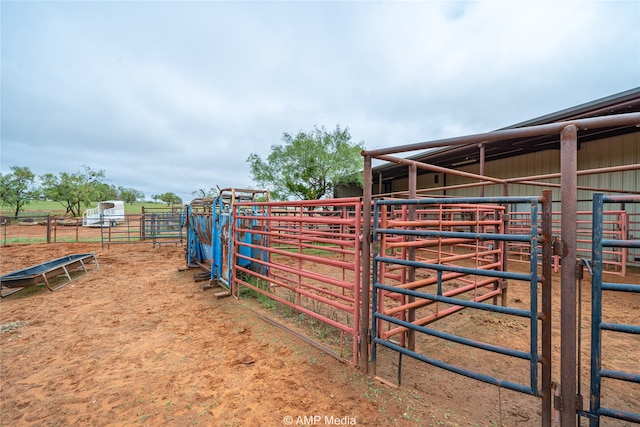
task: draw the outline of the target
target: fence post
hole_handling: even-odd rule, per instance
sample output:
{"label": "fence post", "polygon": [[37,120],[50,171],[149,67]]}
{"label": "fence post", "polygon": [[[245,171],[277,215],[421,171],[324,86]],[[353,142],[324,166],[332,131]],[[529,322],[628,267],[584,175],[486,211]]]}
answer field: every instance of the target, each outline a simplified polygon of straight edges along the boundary
{"label": "fence post", "polygon": [[[416,199],[417,195],[417,167],[415,163],[412,163],[409,167],[408,188],[409,190],[408,195],[409,199]],[[407,348],[412,351],[415,350],[416,339],[415,330],[410,328],[407,332]],[[408,206],[408,220],[411,222],[415,222],[416,218],[416,206],[412,204]],[[407,273],[407,278],[408,282],[415,282],[416,278],[415,266],[409,266]],[[407,315],[407,321],[412,324],[416,319],[416,308],[409,308]],[[411,245],[407,250],[407,254],[410,261],[416,261],[416,247]],[[414,296],[408,296],[408,301],[410,304],[416,301]],[[415,236],[408,236],[407,241],[415,241]],[[408,229],[413,230],[416,228],[411,225]]]}
{"label": "fence post", "polygon": [[369,314],[370,296],[370,271],[371,267],[370,250],[371,222],[372,175],[371,168],[372,164],[370,155],[366,154],[364,159],[363,197],[362,232],[361,251],[362,255],[361,305],[360,326],[360,348],[359,367],[362,372],[367,373],[369,353],[368,349],[369,343],[369,326],[370,318]]}
{"label": "fence post", "polygon": [[561,274],[561,299],[560,304],[561,322],[560,326],[561,338],[560,358],[561,398],[561,427],[576,427],[576,381],[576,330],[577,326],[576,315],[576,272],[575,265],[577,257],[577,127],[572,124],[565,127],[561,133],[561,236],[562,243]]}
{"label": "fence post", "polygon": [[550,427],[552,420],[552,345],[552,251],[552,190],[543,190],[542,217],[542,295],[541,299],[542,355],[542,427]]}

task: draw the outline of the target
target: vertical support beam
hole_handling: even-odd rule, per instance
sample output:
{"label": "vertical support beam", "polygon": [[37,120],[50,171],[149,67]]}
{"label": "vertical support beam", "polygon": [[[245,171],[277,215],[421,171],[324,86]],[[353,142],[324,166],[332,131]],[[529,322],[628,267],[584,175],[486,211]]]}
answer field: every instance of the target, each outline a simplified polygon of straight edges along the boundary
{"label": "vertical support beam", "polygon": [[576,329],[577,325],[576,318],[576,272],[575,265],[577,257],[577,129],[575,125],[568,125],[561,131],[561,238],[562,242],[561,297],[560,305],[561,321],[560,375],[561,383],[561,427],[576,427],[576,421]]}
{"label": "vertical support beam", "polygon": [[369,326],[370,318],[369,314],[370,298],[370,277],[371,263],[370,254],[371,220],[372,214],[371,210],[372,196],[372,173],[371,169],[372,163],[370,155],[364,154],[363,196],[362,223],[362,239],[361,243],[362,265],[361,291],[360,320],[360,331],[359,335],[360,343],[359,368],[364,373],[368,373],[369,343]]}
{"label": "vertical support beam", "polygon": [[[415,199],[417,196],[417,165],[414,163],[409,166],[408,188],[409,192],[409,199]],[[415,350],[415,330],[411,329],[407,331],[407,348],[410,350]],[[416,205],[409,205],[408,210],[408,221],[416,221]],[[416,309],[411,307],[408,311],[407,321],[411,323],[415,321],[416,317]],[[416,278],[415,267],[411,266],[408,269],[408,282],[414,282]],[[413,245],[408,248],[408,257],[410,261],[415,261],[416,257],[416,249]],[[415,296],[408,296],[408,304],[415,302]],[[409,241],[415,240],[415,236],[409,236]],[[410,229],[414,229],[414,227],[410,227]]]}
{"label": "vertical support beam", "polygon": [[542,427],[550,427],[552,420],[552,303],[552,190],[543,190],[542,217],[542,295],[541,299],[542,361]]}
{"label": "vertical support beam", "polygon": [[378,194],[382,194],[383,192],[383,177],[382,172],[379,172],[378,175]]}
{"label": "vertical support beam", "polygon": [[[47,217],[47,223],[46,240],[47,244],[50,244],[51,242],[51,214],[48,214]],[[6,245],[6,222],[5,224],[5,247]]]}
{"label": "vertical support beam", "polygon": [[[479,175],[485,176],[485,145],[484,143],[480,143],[479,145],[478,143],[480,150],[480,158]],[[479,188],[479,197],[484,197],[484,191],[485,187],[486,186],[482,185]]]}

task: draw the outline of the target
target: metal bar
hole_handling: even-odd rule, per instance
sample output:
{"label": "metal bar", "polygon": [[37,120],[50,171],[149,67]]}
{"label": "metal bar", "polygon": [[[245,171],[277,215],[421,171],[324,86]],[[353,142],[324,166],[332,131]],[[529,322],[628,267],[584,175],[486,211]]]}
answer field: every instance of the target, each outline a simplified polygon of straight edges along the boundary
{"label": "metal bar", "polygon": [[[458,295],[468,292],[477,288],[484,288],[491,284],[496,282],[497,279],[493,278],[486,279],[477,285],[472,283],[462,287],[450,289],[450,291],[442,292],[441,286],[444,280],[445,281],[451,280],[462,277],[465,275],[456,273],[452,274],[442,275],[442,271],[438,271],[436,277],[432,277],[428,279],[422,280],[413,283],[404,283],[397,288],[402,289],[410,289],[414,290],[418,288],[417,284],[423,285],[419,287],[430,286],[436,283],[437,293],[438,296],[452,297]],[[409,307],[418,308],[432,304],[434,301],[423,301],[412,302],[411,304],[404,304],[380,310],[383,314],[392,315],[402,311]],[[390,297],[394,293],[386,295]]]}
{"label": "metal bar", "polygon": [[[596,187],[582,186],[578,185],[576,188],[579,190],[582,190],[596,192],[612,192],[621,193],[640,194],[638,191],[618,189],[612,189],[600,188]],[[557,188],[561,188],[561,184],[532,181],[518,181],[510,184],[526,185],[542,187]]]}
{"label": "metal bar", "polygon": [[407,295],[412,295],[420,298],[424,298],[449,304],[456,305],[504,314],[508,314],[531,319],[532,315],[531,311],[488,304],[436,295],[427,293],[414,291],[409,289],[400,288],[376,283],[376,288]]}
{"label": "metal bar", "polygon": [[[381,301],[378,300],[378,291],[374,285],[372,300],[372,319],[371,323],[373,340],[372,341],[371,350],[372,372],[374,376],[377,375],[377,342],[375,339],[378,334],[378,323],[376,320],[376,312],[381,309]],[[373,256],[372,275],[374,284],[377,281],[379,272],[378,271],[378,262],[374,261],[377,258],[379,250],[378,233],[374,233],[372,237]],[[373,215],[373,229],[375,230],[378,226],[380,218],[380,205],[376,203],[374,206]],[[383,241],[381,245],[385,245]],[[382,250],[385,250],[383,246]]]}
{"label": "metal bar", "polygon": [[593,275],[592,276],[592,301],[591,352],[591,375],[590,398],[590,413],[595,415],[596,417],[590,420],[590,427],[599,427],[599,417],[601,406],[601,369],[602,365],[601,352],[602,336],[600,326],[602,322],[602,236],[603,194],[594,194],[593,203],[593,234],[592,257],[591,263]]}
{"label": "metal bar", "polygon": [[[467,307],[460,305],[456,305],[445,309],[438,309],[435,313],[425,317],[423,317],[412,322],[415,325],[424,325],[428,324],[462,310]],[[500,294],[500,289],[490,291],[486,294],[479,296],[477,296],[470,300],[474,302],[482,302],[491,299]],[[381,338],[387,339],[390,337],[399,333],[406,331],[407,328],[401,327],[389,329],[379,334]],[[428,300],[418,301],[413,303],[414,306],[437,304],[437,301],[433,301],[426,299]],[[384,312],[379,312],[387,316],[391,310],[387,310]],[[449,296],[447,292],[443,296]]]}
{"label": "metal bar", "polygon": [[508,381],[500,380],[490,376],[454,366],[438,360],[423,355],[407,349],[390,342],[374,338],[375,342],[384,346],[421,361],[437,367],[474,379],[478,380],[501,387],[528,394],[538,396],[539,392],[528,387]]}
{"label": "metal bar", "polygon": [[429,328],[411,323],[397,318],[379,313],[377,313],[376,317],[394,324],[402,326],[404,328],[409,329],[442,339],[471,347],[488,351],[525,360],[532,360],[532,356],[531,353],[486,343]]}
{"label": "metal bar", "polygon": [[556,134],[562,132],[565,128],[570,126],[577,130],[636,125],[640,124],[640,113],[621,114],[596,117],[559,122],[542,125],[500,130],[484,133],[425,142],[416,143],[375,150],[363,150],[362,155],[377,158],[381,155],[429,149],[439,147],[465,145],[479,143],[490,144],[499,141],[516,138],[523,138]]}
{"label": "metal bar", "polygon": [[496,178],[479,175],[454,169],[451,169],[407,159],[388,155],[380,155],[376,157],[377,159],[408,166],[440,173],[454,175],[479,180],[489,181],[498,184],[504,183],[504,180]]}
{"label": "metal bar", "polygon": [[[417,179],[417,168],[415,162],[409,166],[409,199],[416,199]],[[409,245],[407,249],[407,253],[409,261],[415,261],[416,257],[416,247],[410,244],[416,239],[414,235],[408,234],[407,238]],[[407,348],[412,351],[415,350],[416,339],[415,336],[415,330],[409,329],[407,332]],[[415,266],[409,265],[407,271],[407,282],[413,282],[416,280],[416,275]],[[411,222],[416,220],[416,206],[411,204],[408,208],[408,221]],[[415,322],[416,314],[415,308],[409,308],[407,314],[407,318],[409,322]],[[415,302],[415,297],[410,295],[409,294],[408,301],[409,304]],[[415,229],[415,226],[410,226],[409,231]]]}
{"label": "metal bar", "polygon": [[[241,284],[280,303],[288,306],[337,328],[346,332],[353,333],[353,329],[350,327],[320,314],[314,311],[297,304],[291,302],[272,293],[268,292],[261,288],[243,280],[236,278],[237,283]],[[238,266],[237,266],[238,271],[243,271],[247,273],[252,271]],[[338,308],[336,304],[332,306]]]}
{"label": "metal bar", "polygon": [[[279,207],[289,207],[312,206],[323,206],[327,204],[326,199],[321,199],[317,200],[289,201],[262,201],[240,202],[236,202],[233,206],[240,207],[264,206]],[[349,206],[361,202],[361,198],[357,197],[350,197],[346,198],[332,199],[332,206]],[[365,168],[366,166],[366,158],[365,160]]]}
{"label": "metal bar", "polygon": [[502,221],[498,220],[484,220],[480,222],[476,221],[468,221],[462,220],[458,221],[452,220],[439,220],[418,220],[412,221],[392,220],[388,221],[388,226],[410,227],[408,226],[421,227],[457,226],[494,225],[500,225]]}
{"label": "metal bar", "polygon": [[[482,142],[479,145],[480,150],[479,169],[479,175],[484,176],[485,174],[485,146]],[[485,190],[485,186],[483,184],[479,189],[479,195],[480,197],[484,197]]]}
{"label": "metal bar", "polygon": [[607,408],[601,408],[600,413],[602,415],[621,420],[634,422],[640,424],[640,414],[637,414],[619,410],[614,410]]}
{"label": "metal bar", "polygon": [[541,305],[541,316],[542,342],[541,356],[542,372],[542,427],[550,427],[552,422],[552,363],[552,291],[553,287],[552,278],[552,191],[546,189],[543,193],[542,214],[542,234],[541,238],[542,248],[542,269],[541,286],[542,290]]}
{"label": "metal bar", "polygon": [[538,204],[535,203],[530,205],[532,221],[530,225],[531,253],[529,263],[530,281],[529,279],[530,295],[530,309],[531,313],[530,324],[530,352],[531,356],[530,363],[530,384],[531,388],[537,387],[538,381],[538,285],[539,280],[537,263],[538,259]]}
{"label": "metal bar", "polygon": [[380,229],[376,232],[395,235],[410,235],[424,237],[441,237],[458,238],[472,240],[498,240],[524,242],[530,242],[530,236],[526,235],[502,234],[481,233],[465,232],[454,232],[430,230],[417,230],[395,229]]}
{"label": "metal bar", "polygon": [[602,377],[605,377],[618,380],[636,383],[640,383],[640,374],[633,374],[625,372],[619,371],[609,370],[603,369],[601,372]]}
{"label": "metal bar", "polygon": [[310,344],[339,361],[345,363],[350,363],[350,361],[344,358],[339,354],[332,349],[314,340],[276,320],[269,317],[263,314],[254,311],[259,318],[272,325],[278,327],[302,340],[307,343]]}
{"label": "metal bar", "polygon": [[619,240],[603,239],[601,243],[603,247],[608,247],[629,248],[640,248],[640,240]]}
{"label": "metal bar", "polygon": [[560,327],[561,331],[560,366],[562,408],[561,413],[561,426],[566,427],[574,427],[576,423],[576,294],[576,272],[574,267],[577,257],[576,249],[577,245],[577,194],[576,190],[577,182],[577,132],[578,126],[574,124],[568,124],[561,130],[561,201],[562,205],[561,236],[563,248],[561,265],[570,267],[561,269],[561,299],[560,303],[561,321]]}
{"label": "metal bar", "polygon": [[361,297],[360,332],[359,336],[360,346],[359,369],[365,373],[368,371],[368,366],[369,326],[370,318],[369,314],[370,294],[370,271],[371,267],[370,252],[371,222],[370,224],[372,199],[371,198],[372,174],[371,168],[372,164],[370,155],[364,155],[364,180],[363,197],[362,201],[363,205],[362,215],[363,219],[361,248],[362,264]]}
{"label": "metal bar", "polygon": [[[498,196],[496,197],[491,197],[447,198],[427,198],[410,200],[402,199],[380,200],[376,200],[376,203],[388,205],[408,205],[412,204],[425,205],[463,205],[461,204],[474,205],[478,204],[485,205],[498,205],[506,203],[510,203],[514,204],[519,203],[536,203],[541,202],[541,197],[519,196]],[[497,206],[501,208],[503,206]]]}
{"label": "metal bar", "polygon": [[[600,174],[606,173],[639,170],[640,168],[640,164],[630,164],[632,165],[627,165],[581,170],[576,171],[577,176]],[[538,181],[542,179],[548,179],[561,178],[562,174],[561,172],[557,173],[554,173],[522,177],[510,178],[503,180],[508,183],[518,183],[522,181]]]}
{"label": "metal bar", "polygon": [[622,324],[607,322],[602,322],[600,326],[602,330],[607,330],[632,334],[640,334],[640,326],[629,325],[627,324]]}
{"label": "metal bar", "polygon": [[[465,274],[478,275],[508,279],[530,281],[530,275],[523,273],[516,273],[504,271],[490,270],[488,268],[497,266],[500,263],[488,264],[485,269],[479,268],[471,268],[452,265],[446,265],[404,260],[395,258],[381,257],[376,257],[374,261],[377,261],[398,264],[407,266],[412,265],[416,267],[423,268],[461,273]],[[403,287],[408,284],[403,285],[398,286]]]}

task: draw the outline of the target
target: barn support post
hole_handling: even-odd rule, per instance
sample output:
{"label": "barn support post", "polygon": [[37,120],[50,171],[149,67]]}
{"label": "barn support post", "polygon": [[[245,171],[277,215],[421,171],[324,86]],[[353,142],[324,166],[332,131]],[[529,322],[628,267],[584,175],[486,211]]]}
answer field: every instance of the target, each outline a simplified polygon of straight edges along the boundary
{"label": "barn support post", "polygon": [[561,136],[561,237],[562,244],[561,271],[561,293],[560,310],[561,318],[560,328],[561,332],[560,361],[561,403],[561,427],[575,427],[577,418],[576,411],[576,323],[576,271],[575,266],[577,255],[577,127],[571,124],[562,129]]}
{"label": "barn support post", "polygon": [[361,243],[362,265],[360,317],[360,331],[359,335],[360,343],[359,367],[362,372],[368,373],[369,345],[370,336],[369,331],[370,315],[369,317],[370,295],[370,278],[371,262],[370,257],[371,227],[371,220],[372,212],[371,208],[372,196],[372,165],[371,156],[363,151],[364,161],[363,193],[362,224],[362,239]]}

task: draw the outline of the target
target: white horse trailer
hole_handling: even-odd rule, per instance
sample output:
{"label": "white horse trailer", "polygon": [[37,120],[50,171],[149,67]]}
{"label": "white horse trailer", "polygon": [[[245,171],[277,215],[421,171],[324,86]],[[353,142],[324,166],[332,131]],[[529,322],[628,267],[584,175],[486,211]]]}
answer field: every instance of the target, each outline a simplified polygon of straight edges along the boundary
{"label": "white horse trailer", "polygon": [[83,214],[83,226],[94,227],[104,227],[115,226],[120,222],[124,222],[125,218],[124,205],[124,201],[102,201],[104,202],[99,202],[97,207],[87,209]]}

